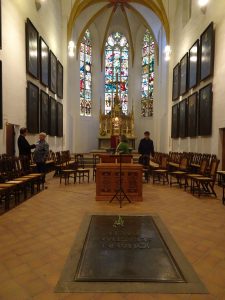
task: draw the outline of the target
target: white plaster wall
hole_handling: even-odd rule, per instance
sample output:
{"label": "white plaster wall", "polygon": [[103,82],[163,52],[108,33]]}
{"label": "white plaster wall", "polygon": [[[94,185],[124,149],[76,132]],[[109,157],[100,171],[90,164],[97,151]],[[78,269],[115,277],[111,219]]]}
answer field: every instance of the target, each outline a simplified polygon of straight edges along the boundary
{"label": "white plaster wall", "polygon": [[[101,72],[100,55],[100,46],[97,29],[93,23],[89,29],[91,34],[93,51],[92,74],[92,116],[90,117],[80,116],[80,88],[79,83],[80,77],[79,70],[80,66],[79,55],[77,60],[76,56],[72,58],[68,56],[68,107],[67,112],[68,132],[70,136],[69,147],[73,152],[87,152],[93,149],[98,149],[98,143],[97,136],[98,138],[99,120],[100,98],[103,93],[102,89],[104,85],[103,78],[103,73]],[[75,32],[74,35],[78,35]]]}
{"label": "white plaster wall", "polygon": [[[143,133],[146,131],[150,131],[151,137],[155,143],[155,132],[154,119],[156,119],[156,109],[155,102],[153,107],[154,111],[154,117],[145,117],[141,116],[141,89],[142,57],[142,49],[143,39],[145,28],[141,26],[138,31],[135,39],[135,57],[134,64],[133,68],[130,68],[129,87],[129,101],[133,100],[134,110],[134,115],[136,143],[136,149],[138,148],[139,142],[142,137],[143,139]],[[154,98],[157,99],[157,75],[154,84]],[[155,69],[157,69],[157,64],[155,64]]]}
{"label": "white plaster wall", "polygon": [[[2,0],[2,49],[0,52],[0,57],[3,67],[3,118],[4,128],[0,132],[0,153],[6,152],[5,138],[6,122],[18,125],[21,127],[26,126],[26,90],[27,80],[30,80],[47,92],[47,90],[36,80],[32,80],[30,76],[26,74],[25,47],[25,22],[28,16],[32,22],[51,49],[64,66],[64,74],[66,74],[66,67],[64,64],[66,47],[62,44],[66,45],[65,40],[66,31],[65,30],[65,19],[63,24],[60,0],[48,0],[43,3],[41,9],[37,12],[35,5],[35,1],[31,0]],[[48,141],[52,150],[62,150],[63,146],[63,138],[48,137]],[[37,140],[37,136],[33,135],[29,135],[28,140],[33,143]],[[65,99],[66,93],[64,88],[64,97],[63,104],[66,103]]]}
{"label": "white plaster wall", "polygon": [[157,93],[157,97],[155,97],[155,104],[157,109],[156,122],[156,129],[157,131],[156,136],[157,146],[156,151],[167,153],[169,149],[169,144],[168,144],[170,132],[170,128],[168,125],[169,109],[168,100],[168,62],[165,61],[164,54],[164,49],[167,43],[166,40],[165,32],[162,26],[159,32],[159,57],[158,78]]}
{"label": "white plaster wall", "polygon": [[178,1],[175,17],[171,19],[171,34],[172,58],[170,62],[169,79],[169,94],[168,101],[170,106],[169,117],[169,128],[171,125],[171,110],[172,102],[171,98],[172,92],[172,72],[173,68],[176,64],[189,49],[195,41],[199,38],[201,34],[211,21],[214,21],[215,35],[215,52],[214,77],[200,84],[200,86],[194,89],[185,95],[184,95],[183,99],[211,81],[213,82],[213,113],[212,136],[208,137],[203,137],[179,139],[173,139],[169,146],[170,149],[176,151],[188,151],[214,153],[221,157],[221,143],[219,133],[219,128],[225,128],[225,104],[224,100],[225,90],[224,80],[225,76],[225,61],[224,57],[225,39],[225,1],[210,0],[208,4],[206,13],[203,14],[197,4],[197,1],[192,1],[192,16],[184,28],[182,25],[182,1]]}
{"label": "white plaster wall", "polygon": [[[93,66],[92,71],[93,77],[93,85],[92,89],[93,95],[93,100],[92,105],[93,109],[91,117],[86,117],[80,116],[79,99],[79,57],[68,58],[68,108],[67,112],[70,141],[69,147],[74,152],[86,152],[98,148],[98,140],[100,99],[102,99],[101,106],[104,112],[104,64],[101,71],[101,53],[103,30],[103,23],[97,20],[89,29],[92,37],[93,47]],[[167,120],[168,116],[167,111],[167,66],[164,62],[162,55],[162,51],[160,51],[159,65],[155,64],[155,91],[154,116],[147,118],[141,116],[141,75],[142,47],[143,37],[145,29],[139,24],[136,29],[132,31],[133,37],[135,54],[133,67],[131,61],[131,55],[129,58],[129,111],[131,111],[133,102],[135,115],[135,124],[136,150],[140,140],[143,136],[143,132],[147,130],[151,131],[151,136],[155,143],[156,150],[161,151],[166,151],[168,143],[167,129]],[[114,20],[109,29],[108,34],[118,31],[124,34],[130,43],[127,28],[121,22]],[[165,34],[162,28],[160,30],[160,47],[165,45]],[[79,26],[74,26],[73,38],[76,44],[80,28]],[[80,23],[85,23],[87,16],[85,15],[79,17]],[[129,16],[131,23],[132,21],[132,16]]]}

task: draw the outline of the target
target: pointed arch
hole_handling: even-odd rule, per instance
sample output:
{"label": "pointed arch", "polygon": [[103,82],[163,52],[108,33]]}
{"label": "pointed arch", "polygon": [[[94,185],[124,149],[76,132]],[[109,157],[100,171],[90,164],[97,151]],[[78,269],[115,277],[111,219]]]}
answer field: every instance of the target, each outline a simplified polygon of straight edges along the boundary
{"label": "pointed arch", "polygon": [[87,29],[84,34],[80,44],[80,116],[91,116],[92,112],[92,49],[91,38],[89,30]]}
{"label": "pointed arch", "polygon": [[[158,17],[162,23],[163,26],[166,34],[167,43],[169,44],[170,40],[170,28],[168,18],[162,0],[157,0],[156,2],[147,0],[129,0],[126,2],[133,3],[138,3],[153,11]],[[75,1],[70,14],[69,20],[67,26],[67,32],[68,40],[70,40],[71,39],[73,27],[79,15],[87,8],[92,5],[105,2],[112,3],[112,1],[108,0],[94,0],[96,1],[90,0],[81,0],[79,1]]]}
{"label": "pointed arch", "polygon": [[153,109],[154,87],[154,80],[155,74],[154,70],[155,62],[155,43],[150,31],[147,28],[144,34],[142,49],[142,72],[141,93],[141,115],[144,117],[148,117],[153,116]]}
{"label": "pointed arch", "polygon": [[128,76],[129,50],[129,46],[128,42],[126,38],[123,34],[118,32],[114,32],[108,36],[105,46],[105,114],[110,114],[112,107],[116,94],[116,87],[115,83],[117,78],[118,73],[118,79],[120,83],[118,86],[118,92],[120,101],[122,108],[123,113],[126,114],[128,113]]}

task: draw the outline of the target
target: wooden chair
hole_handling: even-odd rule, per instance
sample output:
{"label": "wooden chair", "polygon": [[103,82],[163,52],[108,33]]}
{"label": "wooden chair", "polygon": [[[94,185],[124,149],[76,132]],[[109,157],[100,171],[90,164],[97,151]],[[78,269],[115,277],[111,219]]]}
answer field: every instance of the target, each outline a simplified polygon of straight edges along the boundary
{"label": "wooden chair", "polygon": [[96,166],[99,162],[100,164],[100,155],[98,154],[93,154],[93,181],[95,181],[96,177]]}
{"label": "wooden chair", "polygon": [[61,155],[59,151],[58,151],[56,152],[55,153],[55,161],[54,163],[55,167],[55,171],[54,176],[59,176],[63,161],[62,162],[62,158]]}
{"label": "wooden chair", "polygon": [[199,176],[192,179],[193,183],[192,192],[194,195],[196,191],[199,197],[202,195],[213,195],[216,197],[217,197],[216,193],[214,189],[214,183],[215,185],[217,171],[220,160],[218,160],[216,159],[211,161],[210,171],[209,176]]}
{"label": "wooden chair", "polygon": [[141,157],[142,159],[139,158],[139,164],[142,160],[143,168],[143,176],[145,180],[148,184],[149,180],[150,172],[150,157],[147,155],[144,156],[143,154]]}
{"label": "wooden chair", "polygon": [[77,167],[76,170],[76,179],[78,176],[79,183],[81,183],[81,178],[84,183],[85,176],[87,179],[89,183],[90,173],[90,169],[86,168],[85,169],[84,162],[84,158],[83,154],[76,154],[75,157],[75,162]]}
{"label": "wooden chair", "polygon": [[75,184],[76,180],[76,173],[77,171],[75,162],[74,161],[74,165],[73,167],[70,163],[69,165],[69,161],[68,161],[65,166],[65,162],[64,164],[63,162],[59,172],[60,180],[60,185],[62,180],[64,177],[65,182],[65,186],[67,184],[69,184],[69,179],[72,178],[73,178],[73,181]]}
{"label": "wooden chair", "polygon": [[223,205],[225,205],[225,183],[222,183],[223,195],[222,202],[223,200]]}
{"label": "wooden chair", "polygon": [[190,181],[190,189],[192,192],[193,184],[193,178],[199,177],[201,176],[205,176],[207,171],[208,163],[208,159],[205,158],[201,160],[199,171],[198,173],[190,173],[185,175],[185,187],[184,185],[185,191],[189,186],[188,181]]}
{"label": "wooden chair", "polygon": [[[155,152],[155,154],[153,158],[151,160],[150,158],[149,165],[149,174],[150,176],[153,175],[153,171],[159,169],[161,165],[162,161],[162,156],[163,158],[164,154],[157,152]],[[167,157],[169,157],[168,154]]]}
{"label": "wooden chair", "polygon": [[[183,157],[179,165],[179,169],[176,171],[170,172],[170,186],[172,186],[174,184],[178,184],[180,188],[181,186],[182,188],[182,180],[187,173],[188,169],[188,159],[187,157]],[[174,182],[173,183],[172,178],[176,178],[176,181]]]}
{"label": "wooden chair", "polygon": [[168,156],[166,155],[161,157],[161,164],[159,169],[152,170],[153,180],[153,185],[156,182],[161,182],[161,178],[164,186],[165,183],[169,183],[168,174]]}
{"label": "wooden chair", "polygon": [[12,196],[13,196],[15,200],[15,204],[17,204],[19,202],[18,197],[18,195],[16,191],[16,184],[10,184],[0,183],[0,200],[3,204],[4,201],[4,209],[5,211],[9,210],[10,206],[10,201]]}
{"label": "wooden chair", "polygon": [[39,173],[31,173],[29,174],[28,174],[22,177],[24,178],[28,178],[29,180],[30,185],[31,189],[31,194],[34,194],[34,188],[36,184],[36,188],[37,192],[40,192],[41,188],[41,185],[43,190],[44,188],[44,180],[45,174]]}

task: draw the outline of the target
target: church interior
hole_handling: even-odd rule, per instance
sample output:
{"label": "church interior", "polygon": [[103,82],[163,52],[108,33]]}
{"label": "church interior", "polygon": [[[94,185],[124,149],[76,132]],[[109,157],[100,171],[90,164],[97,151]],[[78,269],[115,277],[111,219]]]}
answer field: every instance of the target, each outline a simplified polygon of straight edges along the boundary
{"label": "church interior", "polygon": [[[225,300],[225,101],[225,61],[223,47],[225,43],[225,0],[0,0],[0,281],[0,299],[7,300],[71,300],[144,300],[182,299]],[[139,256],[143,257],[143,269],[148,262],[147,253],[154,253],[158,259],[160,250],[171,256],[172,265],[181,276],[179,280],[171,279],[165,261],[161,258],[158,266],[150,268],[148,279],[137,279],[129,267],[130,262],[134,268]],[[112,232],[107,232],[101,247],[94,244],[87,250],[92,233],[100,237],[93,216],[115,216]],[[148,239],[134,234],[138,221],[134,218],[126,234],[128,242],[124,242],[124,233],[130,216],[139,218],[145,216],[152,217],[156,232]],[[87,265],[90,259],[98,261],[97,272],[111,274],[115,269],[111,261],[120,269],[123,264],[126,277],[96,279]],[[46,134],[45,142],[50,146],[48,154],[44,159],[44,171],[39,171],[35,155],[41,132]],[[22,156],[17,141],[21,134],[20,128],[27,128],[26,141],[36,149],[27,157]],[[141,150],[140,141],[149,142],[146,131],[155,147],[146,152]],[[162,250],[152,245],[157,234],[162,241]],[[86,265],[87,280],[76,279]],[[70,260],[76,256],[78,260],[71,261],[74,273],[65,268]],[[128,151],[122,153],[118,150],[124,139]],[[107,224],[102,221],[101,232],[106,232]],[[90,216],[91,220],[87,228],[84,221]],[[85,261],[85,253],[90,253],[89,260]],[[109,253],[107,263],[101,263]],[[146,223],[137,230],[144,230]],[[109,235],[112,242],[106,243]]]}

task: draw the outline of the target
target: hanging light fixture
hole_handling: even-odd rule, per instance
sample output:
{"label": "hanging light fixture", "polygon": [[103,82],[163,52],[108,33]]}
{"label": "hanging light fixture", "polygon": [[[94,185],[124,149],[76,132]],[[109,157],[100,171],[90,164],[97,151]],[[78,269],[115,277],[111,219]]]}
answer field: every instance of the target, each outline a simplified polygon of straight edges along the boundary
{"label": "hanging light fixture", "polygon": [[198,0],[198,4],[201,9],[202,13],[205,14],[206,13],[207,5],[209,1],[210,0]]}
{"label": "hanging light fixture", "polygon": [[75,53],[74,52],[75,48],[75,44],[73,40],[70,40],[68,44],[68,53],[69,57],[74,57]]}
{"label": "hanging light fixture", "polygon": [[[68,56],[70,57],[74,57],[75,55],[74,51],[75,49],[75,44],[73,40],[71,39],[68,44]],[[72,0],[71,1],[71,8],[70,13],[72,10]]]}
{"label": "hanging light fixture", "polygon": [[[166,45],[164,51],[165,57],[165,61],[169,61],[171,57],[171,54],[172,50],[171,52],[171,47],[170,45]],[[167,0],[167,10],[168,18],[169,20],[169,14],[170,16],[169,11],[169,0]]]}
{"label": "hanging light fixture", "polygon": [[169,61],[171,57],[171,53],[172,51],[170,45],[166,45],[164,50],[165,56],[165,61]]}
{"label": "hanging light fixture", "polygon": [[35,0],[35,3],[37,11],[40,10],[42,3],[46,2],[44,1],[46,0]]}

